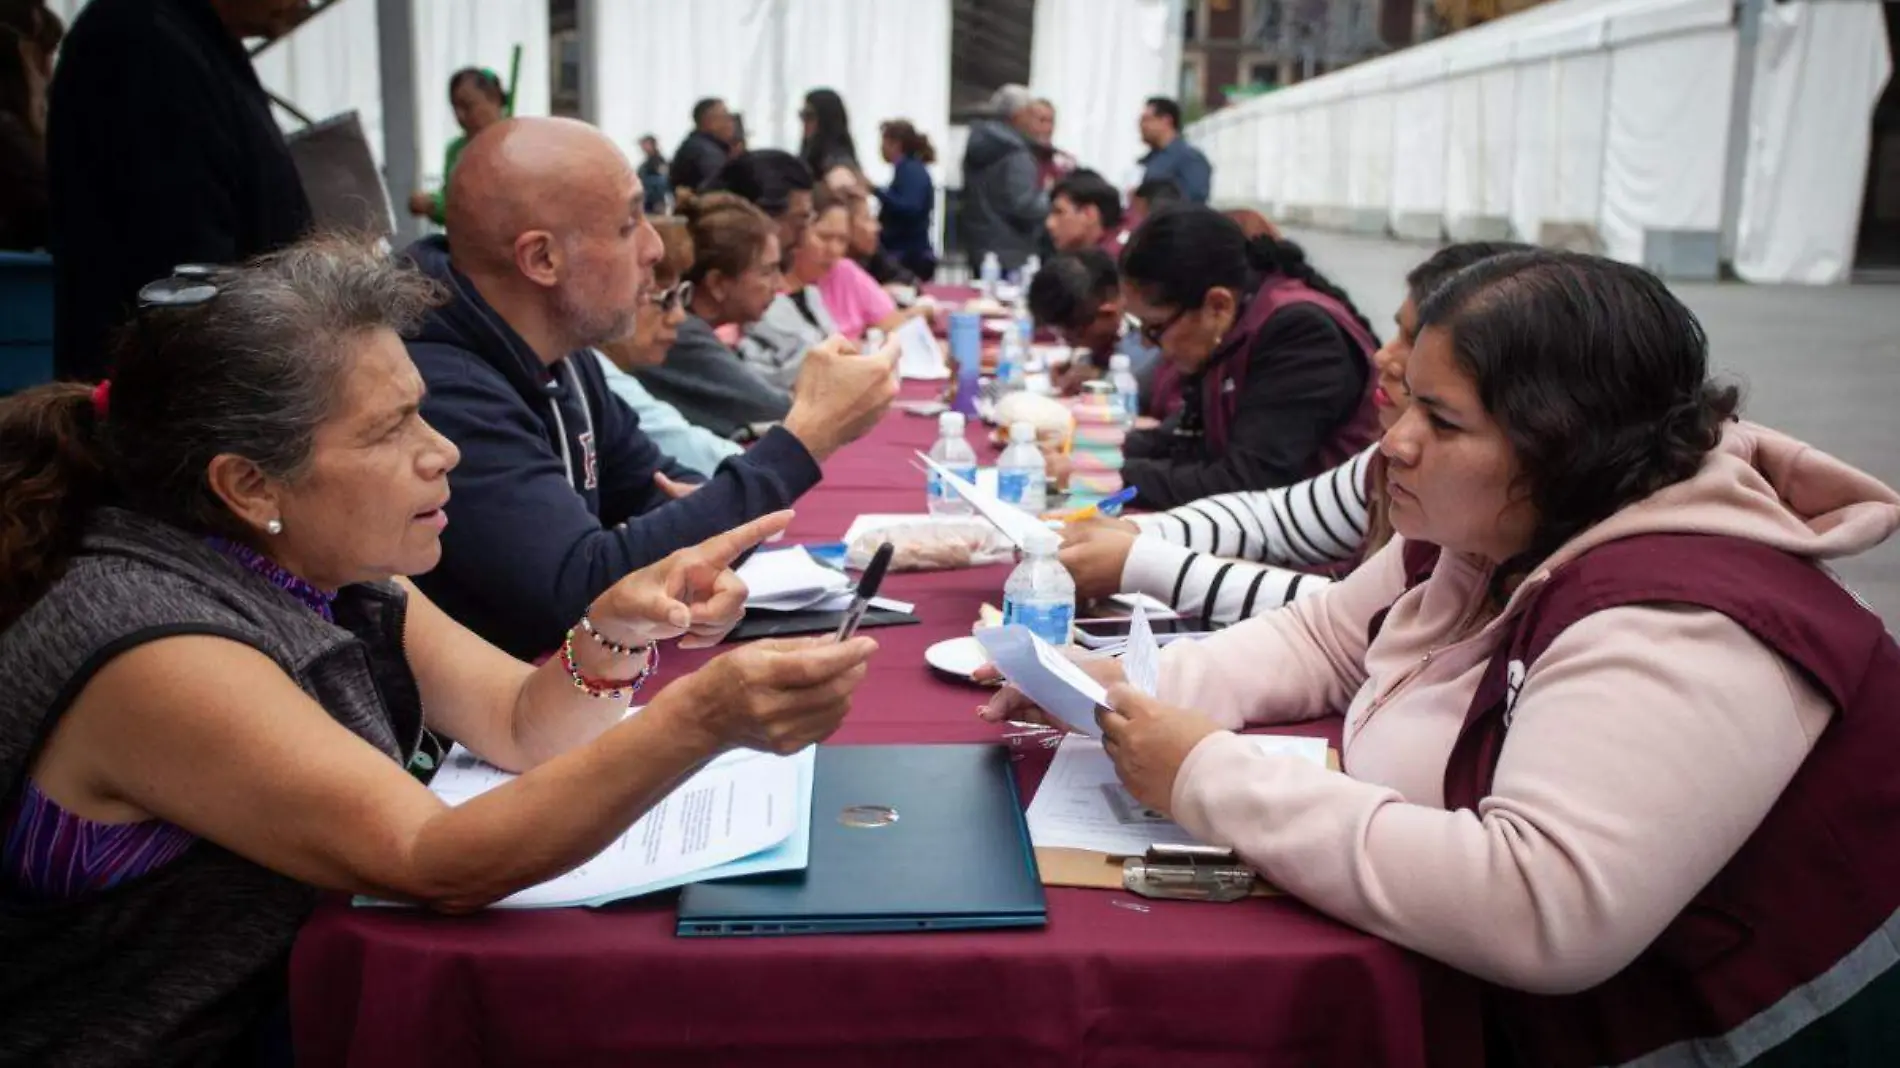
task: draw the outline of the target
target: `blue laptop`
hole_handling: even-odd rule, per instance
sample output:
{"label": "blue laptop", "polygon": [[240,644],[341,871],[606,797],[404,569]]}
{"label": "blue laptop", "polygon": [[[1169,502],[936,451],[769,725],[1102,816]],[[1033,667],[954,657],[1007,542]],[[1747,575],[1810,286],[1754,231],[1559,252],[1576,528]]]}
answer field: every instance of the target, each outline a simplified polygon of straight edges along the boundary
{"label": "blue laptop", "polygon": [[1046,925],[1046,905],[1005,746],[987,745],[821,746],[816,755],[809,867],[804,871],[689,885],[680,898],[677,935],[700,937],[987,929]]}

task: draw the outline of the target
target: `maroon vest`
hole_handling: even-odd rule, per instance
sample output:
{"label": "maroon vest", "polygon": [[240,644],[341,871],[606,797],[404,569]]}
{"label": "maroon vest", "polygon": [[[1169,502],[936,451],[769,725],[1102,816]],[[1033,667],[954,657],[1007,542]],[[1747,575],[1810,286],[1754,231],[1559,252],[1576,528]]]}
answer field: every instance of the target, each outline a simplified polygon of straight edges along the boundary
{"label": "maroon vest", "polygon": [[1224,455],[1240,397],[1244,391],[1255,340],[1273,314],[1290,305],[1304,303],[1317,307],[1339,326],[1359,349],[1367,371],[1360,399],[1352,414],[1319,449],[1304,475],[1315,476],[1347,461],[1378,439],[1380,432],[1374,398],[1378,375],[1371,361],[1379,343],[1341,302],[1287,275],[1269,275],[1246,307],[1234,332],[1227,336],[1201,380],[1202,402],[1208,456]]}
{"label": "maroon vest", "polygon": [[[1490,662],[1447,763],[1444,787],[1446,808],[1474,810],[1489,792],[1525,670],[1566,627],[1592,613],[1621,605],[1667,603],[1698,605],[1725,614],[1793,665],[1833,703],[1837,713],[1766,818],[1735,856],[1636,960],[1602,984],[1578,994],[1543,997],[1486,985],[1484,996],[1494,1035],[1508,1046],[1507,1062],[1556,1068],[1590,1064],[1744,1064],[1774,1050],[1776,1063],[1900,1064],[1900,1029],[1869,1025],[1900,1010],[1900,973],[1894,970],[1900,922],[1900,649],[1875,615],[1819,568],[1800,558],[1742,539],[1696,535],[1648,535],[1608,543],[1561,567],[1526,606],[1513,633]],[[1414,583],[1430,572],[1437,547],[1407,544],[1406,567]]]}

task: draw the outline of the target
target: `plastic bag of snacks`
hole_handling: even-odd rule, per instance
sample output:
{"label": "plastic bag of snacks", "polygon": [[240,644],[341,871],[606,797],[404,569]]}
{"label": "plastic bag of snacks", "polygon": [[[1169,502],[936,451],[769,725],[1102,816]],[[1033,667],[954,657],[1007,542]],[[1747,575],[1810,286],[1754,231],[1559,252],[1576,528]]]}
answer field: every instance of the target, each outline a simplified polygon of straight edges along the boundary
{"label": "plastic bag of snacks", "polygon": [[980,518],[948,520],[921,519],[879,527],[860,534],[847,548],[846,566],[858,569],[865,567],[878,548],[887,541],[893,544],[895,551],[889,568],[899,571],[946,570],[1004,562],[1013,558],[1014,546],[999,530]]}

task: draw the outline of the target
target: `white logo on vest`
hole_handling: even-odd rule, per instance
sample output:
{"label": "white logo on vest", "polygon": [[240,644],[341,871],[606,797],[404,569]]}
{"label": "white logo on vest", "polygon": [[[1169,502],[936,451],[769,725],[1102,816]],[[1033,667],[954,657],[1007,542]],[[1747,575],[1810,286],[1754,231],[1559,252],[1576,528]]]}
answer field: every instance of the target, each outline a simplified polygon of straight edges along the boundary
{"label": "white logo on vest", "polygon": [[1522,660],[1512,659],[1507,666],[1507,689],[1505,697],[1505,710],[1502,721],[1504,729],[1508,731],[1514,717],[1514,708],[1526,675],[1526,669]]}

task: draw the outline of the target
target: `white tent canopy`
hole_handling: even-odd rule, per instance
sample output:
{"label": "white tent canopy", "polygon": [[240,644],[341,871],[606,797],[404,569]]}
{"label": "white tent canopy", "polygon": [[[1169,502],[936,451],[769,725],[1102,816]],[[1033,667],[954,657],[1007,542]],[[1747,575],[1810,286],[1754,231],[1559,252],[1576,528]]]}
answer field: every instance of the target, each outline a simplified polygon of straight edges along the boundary
{"label": "white tent canopy", "polygon": [[[1214,160],[1217,198],[1263,203],[1283,216],[1425,239],[1515,234],[1532,241],[1578,230],[1594,235],[1609,256],[1639,261],[1648,231],[1720,232],[1739,39],[1729,0],[1563,0],[1284,90],[1210,116],[1189,133]],[[1750,281],[1824,283],[1844,280],[1851,265],[1873,106],[1890,71],[1878,5],[1871,0],[1766,4],[1756,65],[1734,267]]]}
{"label": "white tent canopy", "polygon": [[1138,119],[1147,98],[1173,95],[1181,61],[1180,0],[1040,0],[1036,3],[1029,88],[1055,105],[1059,116],[1055,144],[1117,185],[1126,184],[1144,150],[1138,136]]}
{"label": "white tent canopy", "polygon": [[625,0],[583,0],[581,23],[591,81],[586,92],[591,119],[636,159],[638,137],[652,133],[669,156],[691,128],[691,106],[701,98],[718,97],[744,116],[749,147],[798,150],[802,134],[798,113],[807,90],[828,86],[846,102],[861,165],[874,183],[889,181],[890,169],[879,156],[881,122],[907,118],[941,150],[948,135],[950,0],[798,0],[696,0],[692,3],[636,3]]}

